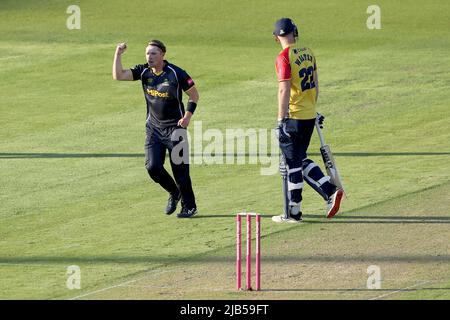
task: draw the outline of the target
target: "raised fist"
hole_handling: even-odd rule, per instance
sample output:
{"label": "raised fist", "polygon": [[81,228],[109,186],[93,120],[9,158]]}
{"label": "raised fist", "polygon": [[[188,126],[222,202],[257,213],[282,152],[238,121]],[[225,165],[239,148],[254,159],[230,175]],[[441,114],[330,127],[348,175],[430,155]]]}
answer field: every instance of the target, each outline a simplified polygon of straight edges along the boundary
{"label": "raised fist", "polygon": [[127,47],[126,43],[119,43],[116,48],[116,54],[122,55],[120,54],[122,54],[126,51]]}

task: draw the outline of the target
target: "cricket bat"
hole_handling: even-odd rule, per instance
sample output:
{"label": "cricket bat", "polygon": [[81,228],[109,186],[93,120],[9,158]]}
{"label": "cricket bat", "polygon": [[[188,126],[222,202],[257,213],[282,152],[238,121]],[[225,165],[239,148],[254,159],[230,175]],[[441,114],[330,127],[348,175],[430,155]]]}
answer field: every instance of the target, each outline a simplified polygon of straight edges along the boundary
{"label": "cricket bat", "polygon": [[327,173],[330,177],[330,181],[339,188],[343,190],[346,196],[345,190],[343,186],[342,181],[337,168],[330,146],[325,143],[321,128],[317,118],[315,123],[318,135],[319,135],[320,143],[321,145],[320,150],[322,157]]}

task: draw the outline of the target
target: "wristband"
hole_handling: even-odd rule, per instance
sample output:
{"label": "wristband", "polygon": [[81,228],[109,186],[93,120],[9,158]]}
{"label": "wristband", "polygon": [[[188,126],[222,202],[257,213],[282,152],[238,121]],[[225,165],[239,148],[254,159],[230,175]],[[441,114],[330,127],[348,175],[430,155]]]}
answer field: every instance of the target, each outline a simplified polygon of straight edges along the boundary
{"label": "wristband", "polygon": [[193,101],[188,101],[187,107],[187,111],[191,112],[193,114],[197,106],[197,105],[198,104]]}

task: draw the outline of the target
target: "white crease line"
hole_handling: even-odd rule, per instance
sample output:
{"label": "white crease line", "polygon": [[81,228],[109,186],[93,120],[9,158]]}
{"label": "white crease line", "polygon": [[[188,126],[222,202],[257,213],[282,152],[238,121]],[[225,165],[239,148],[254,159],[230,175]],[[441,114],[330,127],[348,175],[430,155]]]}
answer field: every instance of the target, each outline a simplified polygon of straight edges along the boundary
{"label": "white crease line", "polygon": [[382,295],[373,298],[367,299],[370,300],[375,300],[383,298],[397,293],[402,292],[409,289],[423,285],[427,283],[435,282],[433,281],[424,281],[426,282],[421,282],[411,286],[401,289],[395,291]]}
{"label": "white crease line", "polygon": [[89,292],[85,294],[81,295],[68,299],[69,300],[74,300],[91,295],[102,292],[119,287],[120,287],[126,284],[135,282],[143,279],[144,278],[140,278],[138,279],[137,279],[126,282],[113,286],[90,292]]}
{"label": "white crease line", "polygon": [[153,289],[168,289],[172,290],[175,289],[180,290],[176,292],[195,292],[202,291],[225,292],[234,291],[230,288],[217,288],[197,287],[192,288],[184,289],[186,288],[181,288],[178,286],[172,285],[162,286],[142,285],[124,285],[124,287],[129,288]]}
{"label": "white crease line", "polygon": [[[144,276],[137,279],[131,280],[112,286],[108,287],[102,289],[89,292],[72,298],[67,299],[69,300],[74,300],[91,295],[102,292],[110,290],[118,287],[122,287],[122,286],[148,278],[148,275]],[[165,270],[156,273],[152,273],[152,276],[158,274],[158,275],[161,274],[169,272],[171,272],[174,270]]]}
{"label": "white crease line", "polygon": [[26,55],[17,55],[13,56],[1,57],[0,60],[6,60],[18,58],[24,57]]}
{"label": "white crease line", "polygon": [[46,264],[22,263],[0,263],[0,267],[6,266],[23,267],[59,267],[59,265],[53,264]]}
{"label": "white crease line", "polygon": [[[177,286],[164,286],[128,285],[141,280],[148,279],[148,274],[147,276],[125,282],[109,287],[94,291],[68,299],[69,300],[73,300],[77,299],[98,293],[113,289],[118,287],[139,288],[167,289],[177,288]],[[385,294],[369,299],[370,300],[374,300],[383,298],[415,287],[429,283],[442,282],[440,281],[423,281],[414,285]],[[198,289],[205,291],[226,291],[224,292],[234,291],[230,289],[218,288],[213,289],[201,288],[195,288],[191,289],[183,289],[182,292],[191,292],[198,291]],[[156,272],[152,274],[152,276],[161,274],[169,272],[173,272],[173,270],[164,270],[166,271]],[[357,288],[354,292],[343,292],[344,294],[357,292]],[[329,294],[329,292],[320,292],[323,294]],[[282,292],[276,292],[279,293],[284,293]]]}

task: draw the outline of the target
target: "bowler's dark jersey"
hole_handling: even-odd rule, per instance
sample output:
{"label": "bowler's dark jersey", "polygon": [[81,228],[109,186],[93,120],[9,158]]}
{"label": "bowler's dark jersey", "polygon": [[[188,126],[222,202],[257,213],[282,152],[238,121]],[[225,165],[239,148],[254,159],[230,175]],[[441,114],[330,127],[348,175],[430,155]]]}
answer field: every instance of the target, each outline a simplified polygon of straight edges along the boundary
{"label": "bowler's dark jersey", "polygon": [[140,64],[131,69],[134,80],[141,80],[147,106],[147,124],[153,127],[164,128],[172,126],[177,126],[178,121],[184,116],[185,110],[182,101],[182,93],[194,86],[194,82],[188,74],[180,68],[164,60],[164,66],[161,74],[155,74],[150,67],[149,69],[147,64]]}

